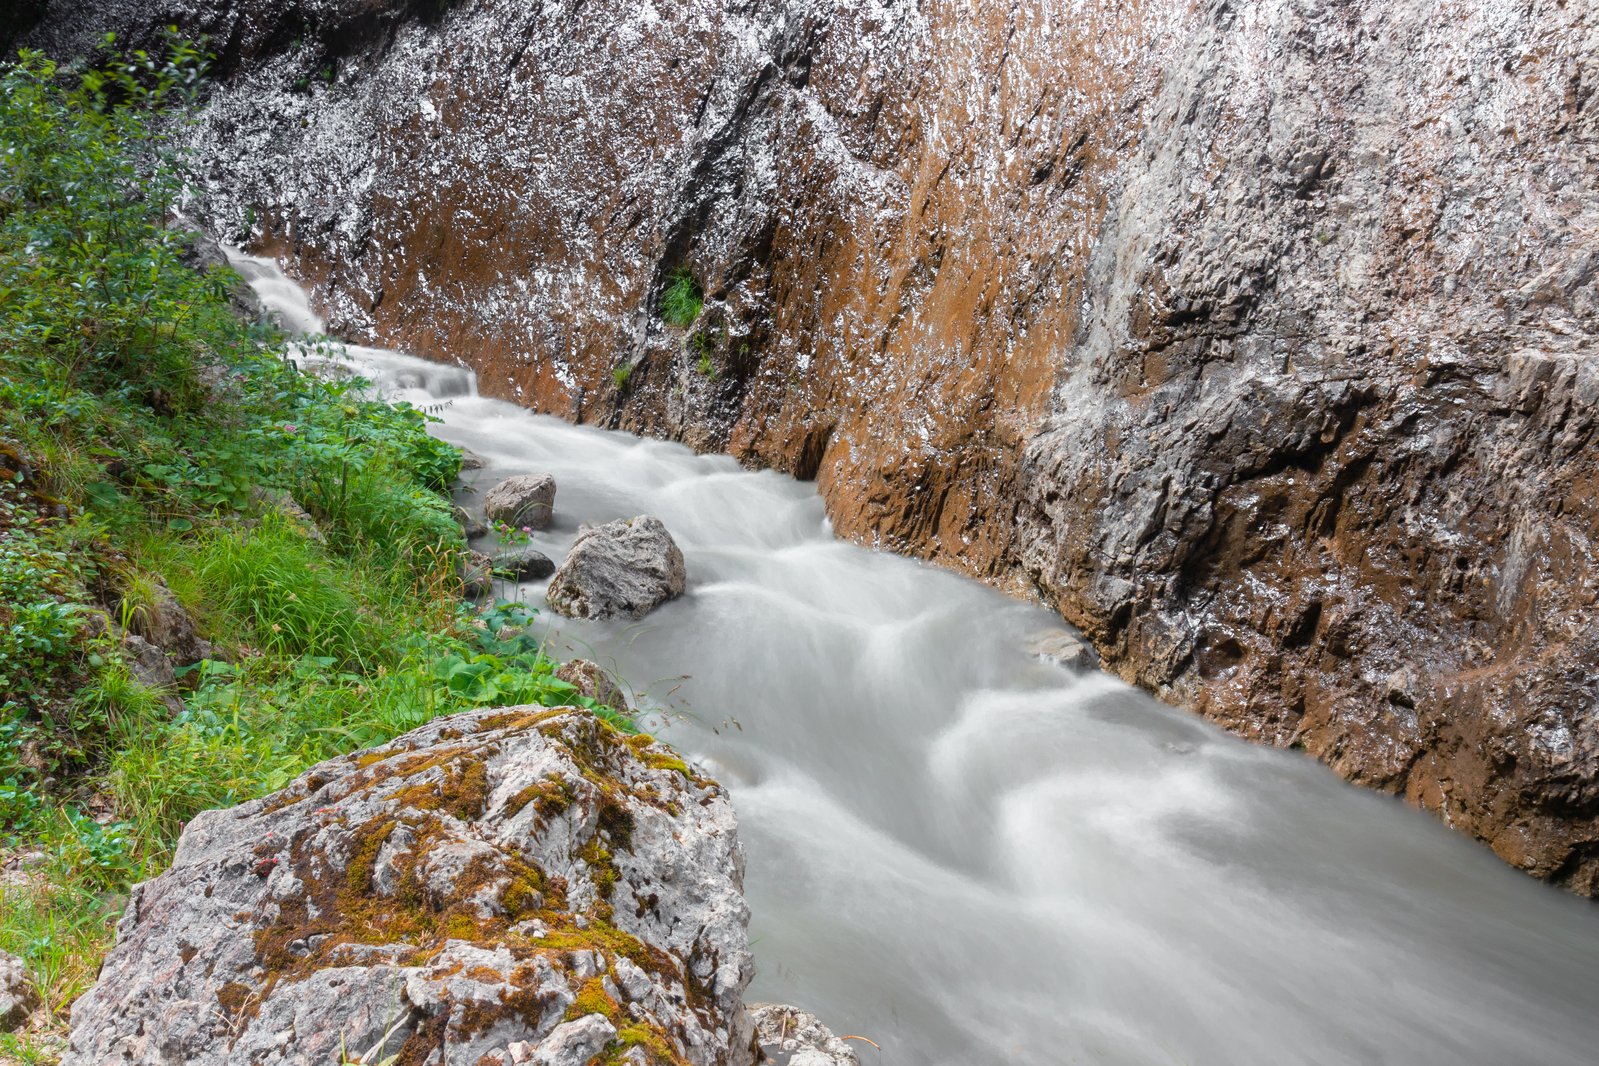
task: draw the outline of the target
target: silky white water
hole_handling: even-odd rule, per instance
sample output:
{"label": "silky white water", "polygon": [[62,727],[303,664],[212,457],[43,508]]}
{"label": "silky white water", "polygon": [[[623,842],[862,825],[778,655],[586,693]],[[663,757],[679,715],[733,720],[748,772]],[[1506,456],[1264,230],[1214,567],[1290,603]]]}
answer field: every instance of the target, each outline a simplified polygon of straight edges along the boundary
{"label": "silky white water", "polygon": [[[1599,908],[1508,870],[1483,847],[1390,798],[1355,789],[1307,758],[1248,745],[1103,675],[1075,676],[1024,654],[1026,638],[1059,620],[962,577],[834,540],[813,486],[670,444],[580,427],[477,396],[470,372],[390,352],[350,347],[349,361],[382,392],[440,413],[439,435],[489,460],[468,478],[480,490],[513,473],[550,472],[558,483],[555,524],[533,542],[558,562],[580,525],[650,512],[664,521],[686,554],[689,591],[637,623],[575,623],[544,614],[554,649],[594,659],[620,675],[668,720],[659,732],[730,787],[740,818],[758,973],[748,999],[788,1002],[816,1011],[837,1032],[871,1037],[883,1050],[855,1041],[867,1066],[988,1066],[992,1064],[1588,1064],[1599,1060]],[[304,295],[266,261],[238,259],[260,295],[297,329],[317,327]],[[497,590],[542,607],[542,582]]]}

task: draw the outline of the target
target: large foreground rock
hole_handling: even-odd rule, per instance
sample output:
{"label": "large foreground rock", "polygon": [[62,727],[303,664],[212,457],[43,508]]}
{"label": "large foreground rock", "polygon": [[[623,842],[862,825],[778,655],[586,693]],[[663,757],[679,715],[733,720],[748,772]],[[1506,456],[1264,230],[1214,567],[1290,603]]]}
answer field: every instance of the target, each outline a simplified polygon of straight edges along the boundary
{"label": "large foreground rock", "polygon": [[542,474],[526,474],[509,478],[495,485],[484,497],[484,511],[489,522],[503,522],[515,528],[545,529],[551,524],[556,488],[554,477]]}
{"label": "large foreground rock", "polygon": [[524,707],[443,718],[373,751],[322,763],[277,795],[230,810],[203,813],[186,829],[171,870],[134,890],[98,984],[74,1006],[68,1064],[335,1064],[344,1056],[422,1064],[582,1066],[601,1053],[618,1062],[745,1066],[751,1061],[752,1027],[740,997],[752,973],[733,810],[721,788],[688,772],[673,754],[643,738],[627,738],[585,713]]}
{"label": "large foreground rock", "polygon": [[687,581],[682,553],[663,524],[654,516],[640,516],[582,530],[545,594],[552,608],[569,617],[603,619],[618,616],[640,618],[660,603],[682,594]]}

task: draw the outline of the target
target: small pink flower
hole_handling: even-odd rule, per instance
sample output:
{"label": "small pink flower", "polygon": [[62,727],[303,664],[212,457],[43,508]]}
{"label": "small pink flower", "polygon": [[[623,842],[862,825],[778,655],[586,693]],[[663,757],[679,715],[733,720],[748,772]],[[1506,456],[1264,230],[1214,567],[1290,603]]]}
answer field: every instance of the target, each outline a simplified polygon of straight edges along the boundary
{"label": "small pink flower", "polygon": [[282,426],[283,431],[287,433],[292,434],[297,431],[297,425],[290,423],[284,423]]}
{"label": "small pink flower", "polygon": [[522,526],[522,532],[530,535],[533,531],[531,526]]}

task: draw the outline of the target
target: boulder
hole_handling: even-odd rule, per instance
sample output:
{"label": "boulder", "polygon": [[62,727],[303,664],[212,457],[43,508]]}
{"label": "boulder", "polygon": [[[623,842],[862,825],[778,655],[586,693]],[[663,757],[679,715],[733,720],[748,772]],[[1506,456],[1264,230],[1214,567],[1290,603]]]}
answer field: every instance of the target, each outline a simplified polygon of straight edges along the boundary
{"label": "boulder", "polygon": [[148,602],[140,604],[129,612],[129,629],[163,651],[177,666],[191,666],[206,656],[209,646],[200,636],[192,618],[164,583],[156,580],[154,584],[154,593]]}
{"label": "boulder", "polygon": [[761,1004],[750,1007],[759,1045],[771,1060],[783,1063],[787,1066],[859,1066],[859,1060],[854,1050],[843,1040],[833,1034],[814,1014],[786,1005]]}
{"label": "boulder", "polygon": [[557,571],[546,593],[551,608],[568,617],[603,619],[620,616],[638,619],[663,602],[682,594],[686,584],[683,554],[659,519],[646,515],[581,530],[565,561]]}
{"label": "boulder", "polygon": [[1035,634],[1027,643],[1027,651],[1033,655],[1071,670],[1081,672],[1096,669],[1100,663],[1097,654],[1085,640],[1068,631],[1051,629]]}
{"label": "boulder", "polygon": [[489,464],[486,458],[470,449],[461,447],[461,456],[460,469],[464,471],[483,469]]}
{"label": "boulder", "polygon": [[174,715],[184,710],[184,702],[172,692],[176,685],[176,677],[172,664],[163,651],[147,640],[135,634],[123,634],[122,639],[123,656],[131,675],[141,684],[159,694],[163,702]]}
{"label": "boulder", "polygon": [[752,971],[741,886],[743,862],[731,803],[719,785],[690,773],[672,752],[644,737],[627,737],[584,711],[530,707],[476,711],[439,719],[380,748],[324,762],[275,795],[231,809],[203,812],[185,830],[170,870],[134,889],[97,984],[74,1005],[67,1066],[107,1063],[262,1064],[400,1061],[441,1066],[523,1062],[580,1066],[603,1052],[621,1061],[750,1066],[754,1026],[741,1001]]}
{"label": "boulder", "polygon": [[556,669],[554,677],[577,686],[580,695],[624,713],[629,710],[627,698],[621,687],[602,669],[595,663],[582,659],[574,659],[566,662]]}
{"label": "boulder", "polygon": [[515,528],[528,527],[536,530],[547,528],[552,520],[556,486],[553,476],[539,474],[526,474],[509,478],[495,485],[484,497],[485,513],[490,522],[503,522]]}
{"label": "boulder", "polygon": [[493,557],[493,569],[496,574],[501,574],[517,579],[541,579],[554,573],[556,568],[554,562],[548,556],[537,550],[525,545],[500,552]]}
{"label": "boulder", "polygon": [[24,962],[11,954],[0,951],[0,1032],[10,1032],[22,1026],[30,1014],[40,1006],[41,1000],[36,986]]}

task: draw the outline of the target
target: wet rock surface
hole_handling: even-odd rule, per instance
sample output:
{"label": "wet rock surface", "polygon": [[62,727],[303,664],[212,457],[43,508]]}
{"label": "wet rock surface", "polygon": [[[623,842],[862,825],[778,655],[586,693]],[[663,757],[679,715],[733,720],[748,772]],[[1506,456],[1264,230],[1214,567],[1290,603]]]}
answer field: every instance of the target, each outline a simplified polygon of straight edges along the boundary
{"label": "wet rock surface", "polygon": [[647,515],[582,529],[545,592],[551,608],[568,617],[598,619],[618,617],[641,618],[658,605],[683,593],[687,583],[683,554],[659,519]]}
{"label": "wet rock surface", "polygon": [[752,973],[733,811],[723,791],[647,738],[625,737],[587,713],[526,707],[468,713],[438,720],[381,748],[320,764],[281,793],[234,809],[203,813],[186,829],[171,870],[134,890],[99,981],[74,1007],[69,1063],[336,1062],[344,1054],[421,1063],[582,1065],[603,1052],[624,1063],[748,1064],[753,1033],[740,996]]}
{"label": "wet rock surface", "polygon": [[507,549],[494,555],[492,561],[492,568],[495,573],[501,573],[518,580],[541,579],[555,573],[556,565],[547,555],[531,547],[522,546]]}
{"label": "wet rock surface", "polygon": [[1582,235],[1599,225],[1599,203],[1573,192],[1599,175],[1599,9],[1585,6],[1394,2],[1348,4],[1335,18],[1318,4],[1248,5],[1211,11],[1167,80],[1089,268],[1090,311],[1062,366],[1049,426],[1027,447],[1016,550],[1032,583],[1091,639],[1115,671],[1252,739],[1306,749],[1354,781],[1399,793],[1488,842],[1507,862],[1590,895],[1599,892],[1599,708],[1590,694],[1599,655],[1598,477],[1599,255]]}
{"label": "wet rock surface", "polygon": [[502,522],[515,528],[546,529],[552,520],[556,486],[554,479],[548,475],[529,474],[513,476],[498,483],[483,496],[484,513],[490,522]]}
{"label": "wet rock surface", "polygon": [[763,1053],[763,1062],[785,1066],[859,1066],[859,1058],[849,1044],[832,1033],[814,1014],[786,1005],[761,1004],[749,1008],[755,1023],[757,1040]]}
{"label": "wet rock surface", "polygon": [[[58,1],[33,42],[67,48],[108,27],[139,44],[168,21],[214,37],[233,80],[211,100],[195,132],[207,220],[286,259],[342,331],[473,364],[485,391],[568,417],[672,437],[816,479],[840,533],[937,560],[1012,589],[1034,589],[1088,635],[1109,668],[1250,738],[1309,751],[1353,780],[1406,795],[1531,873],[1599,893],[1599,729],[1590,679],[1599,667],[1594,348],[1599,266],[1594,254],[1599,12],[1590,4],[1386,0],[1080,5],[1041,0],[976,13],[951,1],[904,7],[695,0],[662,12],[613,1],[538,11],[504,0],[427,12],[382,0]],[[680,269],[702,282],[706,307],[686,330],[664,324],[658,297]]]}

